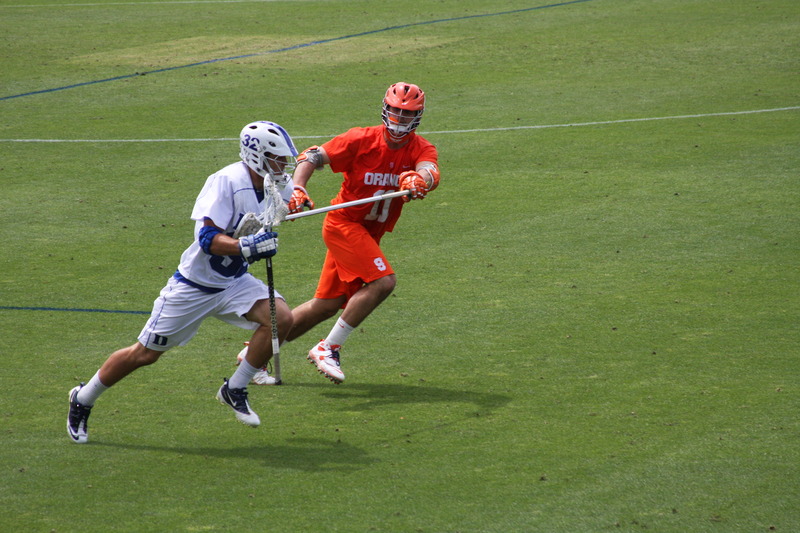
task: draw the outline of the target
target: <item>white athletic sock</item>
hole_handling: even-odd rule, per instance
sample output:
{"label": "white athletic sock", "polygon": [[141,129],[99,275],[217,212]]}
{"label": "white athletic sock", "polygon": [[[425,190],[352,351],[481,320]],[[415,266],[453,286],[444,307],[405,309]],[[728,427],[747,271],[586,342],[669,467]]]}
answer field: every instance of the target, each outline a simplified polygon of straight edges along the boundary
{"label": "white athletic sock", "polygon": [[353,327],[347,324],[340,316],[325,340],[328,345],[335,345],[342,346],[354,329]]}
{"label": "white athletic sock", "polygon": [[246,387],[256,373],[259,369],[249,364],[246,359],[243,359],[232,376],[228,381],[229,388],[236,389]]}
{"label": "white athletic sock", "polygon": [[76,397],[77,401],[84,406],[93,406],[98,397],[109,388],[102,383],[99,377],[99,369],[88,383],[81,388]]}

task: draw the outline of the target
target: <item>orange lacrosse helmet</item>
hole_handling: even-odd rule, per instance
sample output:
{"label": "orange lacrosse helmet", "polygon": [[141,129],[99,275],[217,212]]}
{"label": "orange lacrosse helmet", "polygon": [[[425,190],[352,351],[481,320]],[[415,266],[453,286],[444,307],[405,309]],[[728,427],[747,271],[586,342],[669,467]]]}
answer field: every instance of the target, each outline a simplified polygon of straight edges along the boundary
{"label": "orange lacrosse helmet", "polygon": [[399,82],[389,86],[383,101],[382,118],[390,138],[397,142],[416,129],[419,124],[424,110],[425,96],[424,92],[416,85],[403,82]]}

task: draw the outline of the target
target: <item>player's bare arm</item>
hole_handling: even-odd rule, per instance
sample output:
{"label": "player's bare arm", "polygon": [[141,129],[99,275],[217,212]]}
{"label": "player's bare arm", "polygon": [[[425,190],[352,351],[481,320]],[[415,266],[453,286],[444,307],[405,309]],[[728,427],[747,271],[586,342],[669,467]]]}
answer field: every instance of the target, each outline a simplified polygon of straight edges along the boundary
{"label": "player's bare arm", "polygon": [[241,256],[250,263],[275,255],[277,251],[277,232],[261,232],[236,239],[225,234],[221,228],[215,224],[213,220],[206,218],[203,227],[200,232],[199,241],[203,250],[210,255],[227,256]]}

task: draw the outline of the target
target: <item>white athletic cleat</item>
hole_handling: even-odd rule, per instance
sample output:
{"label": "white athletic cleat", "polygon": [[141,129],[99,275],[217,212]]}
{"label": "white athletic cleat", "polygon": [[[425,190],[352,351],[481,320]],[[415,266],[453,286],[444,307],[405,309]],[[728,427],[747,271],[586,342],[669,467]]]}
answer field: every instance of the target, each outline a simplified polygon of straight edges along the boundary
{"label": "white athletic cleat", "polygon": [[224,383],[220,388],[216,396],[221,403],[227,405],[233,409],[237,419],[244,424],[253,427],[258,427],[260,424],[260,420],[257,414],[250,409],[247,390],[246,388],[235,389],[229,388],[227,379],[224,379]]}
{"label": "white athletic cleat", "polygon": [[[253,377],[251,382],[258,385],[276,385],[277,380],[269,374],[267,366],[263,366]],[[249,342],[245,342],[245,347],[241,350],[237,356],[237,366],[244,359],[247,353]]]}
{"label": "white athletic cleat", "polygon": [[346,379],[340,367],[340,362],[339,345],[329,345],[323,340],[308,352],[308,360],[316,366],[318,371],[336,384],[340,384]]}
{"label": "white athletic cleat", "polygon": [[270,375],[266,367],[263,368],[256,372],[256,373],[251,380],[252,383],[259,385],[275,385],[277,381],[274,377]]}
{"label": "white athletic cleat", "polygon": [[67,424],[68,432],[73,442],[78,443],[86,443],[88,440],[88,420],[92,406],[87,406],[80,404],[77,400],[78,391],[84,386],[84,382],[70,390],[69,397],[69,410]]}

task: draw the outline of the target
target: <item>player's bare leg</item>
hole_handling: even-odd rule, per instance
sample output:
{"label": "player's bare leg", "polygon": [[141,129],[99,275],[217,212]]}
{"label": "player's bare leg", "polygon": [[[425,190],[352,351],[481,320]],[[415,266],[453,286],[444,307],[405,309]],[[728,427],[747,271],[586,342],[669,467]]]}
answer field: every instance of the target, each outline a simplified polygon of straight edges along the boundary
{"label": "player's bare leg", "polygon": [[150,365],[156,362],[160,357],[162,352],[147,348],[138,342],[133,345],[116,351],[104,362],[99,371],[99,379],[106,387],[110,387],[115,384],[140,367]]}
{"label": "player's bare leg", "polygon": [[354,328],[360,325],[393,291],[396,285],[396,276],[393,274],[386,276],[365,285],[350,298],[342,314],[341,318],[348,324]]}
{"label": "player's bare leg", "polygon": [[[272,336],[268,300],[258,300],[246,317],[246,319],[259,323],[259,327],[250,339],[246,359],[249,364],[257,368],[263,367],[272,357]],[[276,313],[278,324],[278,331],[279,339],[283,341],[291,329],[294,321],[292,312],[283,299],[276,298]]]}
{"label": "player's bare leg", "polygon": [[[260,366],[256,366],[258,362],[251,358],[247,358],[250,351],[250,345],[255,341],[252,339],[245,343],[245,347],[241,350],[237,356],[237,364],[241,364],[241,360],[247,360],[250,365],[259,369],[252,378],[251,382],[258,385],[275,385],[278,381],[269,373],[267,362],[272,359],[271,324],[266,338],[263,324],[254,334],[256,346],[253,350],[267,354],[264,363]],[[281,299],[276,299],[276,311],[279,341],[283,342],[291,328],[292,320],[292,313],[287,304]],[[265,304],[262,302],[253,307],[257,316],[262,316],[265,311],[263,308]],[[265,312],[269,312],[268,305]]]}
{"label": "player's bare leg", "polygon": [[103,392],[140,367],[155,363],[162,353],[145,347],[139,342],[133,345],[116,351],[108,358],[87,384],[82,383],[71,390],[69,394],[69,409],[67,427],[70,436],[75,443],[84,443],[88,441],[88,419],[95,401]]}
{"label": "player's bare leg", "polygon": [[[236,417],[240,422],[252,427],[257,427],[260,423],[259,416],[250,408],[246,386],[253,378],[267,363],[272,357],[272,335],[270,314],[267,300],[259,300],[244,317],[251,321],[256,322],[260,325],[253,333],[245,356],[230,379],[225,381],[217,394],[217,398],[220,402],[229,406],[233,409]],[[283,299],[276,299],[276,315],[278,323],[279,337],[284,337],[291,328],[292,322],[292,316],[291,311]]]}
{"label": "player's bare leg", "polygon": [[298,306],[292,311],[293,325],[285,341],[292,341],[303,335],[320,323],[334,316],[347,301],[347,305],[341,316],[351,327],[356,327],[389,296],[396,286],[396,276],[393,274],[379,279],[365,285],[351,297],[348,302],[345,296],[332,299],[326,299],[314,298]]}
{"label": "player's bare leg", "polygon": [[333,299],[326,299],[314,298],[298,306],[292,310],[293,321],[293,325],[286,339],[288,341],[294,340],[306,333],[318,324],[332,317],[339,311],[347,299],[343,296],[342,297]]}

